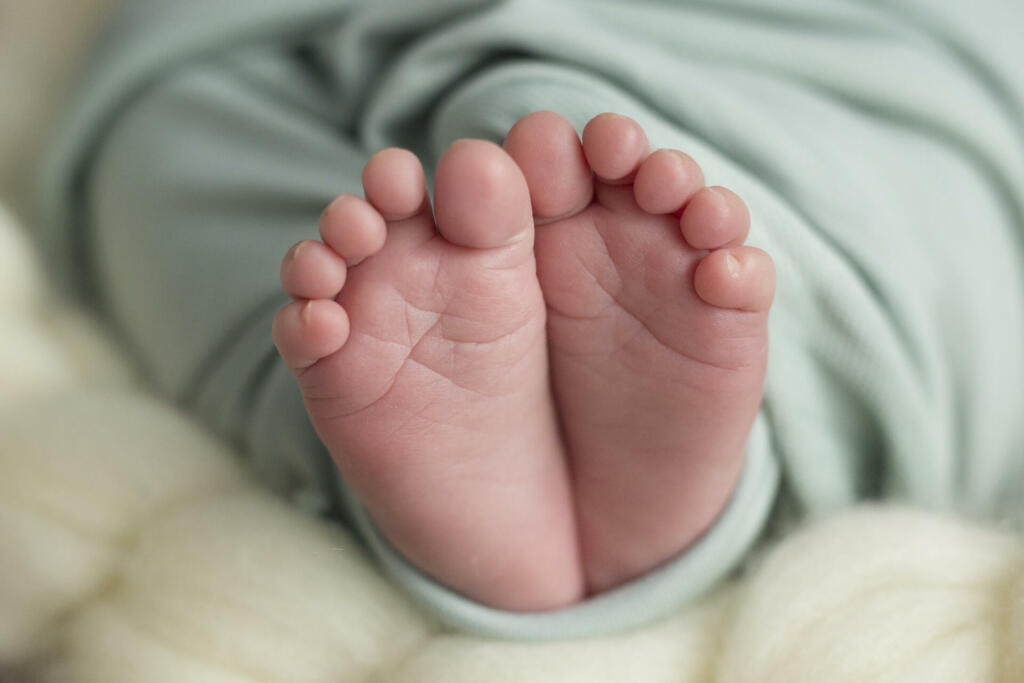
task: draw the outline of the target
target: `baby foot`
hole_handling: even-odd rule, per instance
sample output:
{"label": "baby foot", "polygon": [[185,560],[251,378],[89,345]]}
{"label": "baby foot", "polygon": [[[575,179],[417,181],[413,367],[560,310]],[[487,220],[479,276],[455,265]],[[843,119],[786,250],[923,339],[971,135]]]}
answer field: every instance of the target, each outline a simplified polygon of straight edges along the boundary
{"label": "baby foot", "polygon": [[454,143],[439,161],[433,218],[419,161],[408,151],[391,149],[376,154],[362,172],[366,200],[345,194],[332,203],[321,218],[321,241],[301,241],[284,257],[281,283],[295,301],[282,309],[275,320],[274,337],[280,353],[297,378],[313,424],[347,482],[360,497],[383,534],[415,565],[467,596],[499,608],[540,611],[579,600],[583,588],[566,467],[550,393],[545,338],[545,309],[535,270],[530,199],[521,171],[501,148],[482,141],[464,140]]}
{"label": "baby foot", "polygon": [[706,187],[698,164],[681,152],[665,149],[651,153],[642,129],[629,118],[607,114],[594,118],[583,131],[582,142],[567,120],[548,111],[524,117],[508,134],[504,146],[523,170],[530,190],[537,228],[536,249],[538,275],[548,308],[548,339],[553,386],[569,453],[588,591],[602,591],[671,558],[707,529],[724,506],[742,468],[745,442],[761,400],[767,353],[767,314],[774,291],[774,270],[768,255],[758,249],[742,245],[749,227],[749,214],[740,198],[725,188]]}

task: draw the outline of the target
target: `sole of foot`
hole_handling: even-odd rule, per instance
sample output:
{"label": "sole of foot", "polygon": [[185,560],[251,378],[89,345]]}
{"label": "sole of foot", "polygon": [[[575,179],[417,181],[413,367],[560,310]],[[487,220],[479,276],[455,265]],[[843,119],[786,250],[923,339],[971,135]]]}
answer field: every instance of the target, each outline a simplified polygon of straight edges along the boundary
{"label": "sole of foot", "polygon": [[744,446],[762,397],[768,345],[767,317],[776,281],[772,261],[764,251],[745,245],[750,217],[742,199],[726,188],[705,186],[702,171],[693,159],[676,149],[651,150],[642,128],[630,118],[606,113],[591,120],[579,136],[569,122],[553,112],[539,112],[521,119],[510,131],[503,146],[521,168],[529,188],[535,222],[538,276],[548,310],[547,331],[553,388],[570,459],[587,591],[603,591],[672,558],[707,530],[726,503],[742,469]]}
{"label": "sole of foot", "polygon": [[545,306],[535,271],[533,221],[527,184],[515,162],[498,146],[478,140],[459,140],[446,151],[437,168],[433,208],[426,194],[422,165],[409,151],[388,148],[373,157],[362,172],[366,199],[345,194],[333,202],[320,218],[321,241],[303,240],[286,254],[280,274],[285,291],[295,300],[279,312],[272,331],[279,352],[298,380],[313,426],[384,536],[413,564],[455,590],[494,607],[528,612],[568,605],[583,596],[583,581],[566,464],[551,396],[547,360]]}

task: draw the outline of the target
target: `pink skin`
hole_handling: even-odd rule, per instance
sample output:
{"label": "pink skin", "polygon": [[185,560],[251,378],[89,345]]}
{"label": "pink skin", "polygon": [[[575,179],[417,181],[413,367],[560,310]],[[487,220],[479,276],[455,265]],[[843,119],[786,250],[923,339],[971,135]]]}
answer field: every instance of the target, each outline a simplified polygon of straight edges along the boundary
{"label": "pink skin", "polygon": [[[702,534],[719,514],[738,478],[746,438],[761,401],[767,349],[767,313],[774,287],[774,270],[765,252],[741,245],[749,229],[749,214],[739,197],[725,189],[705,188],[701,168],[683,152],[663,149],[651,153],[642,129],[629,118],[608,114],[596,117],[583,129],[582,144],[569,122],[552,112],[537,112],[517,122],[504,145],[523,170],[537,212],[577,207],[553,220],[541,213],[537,235],[538,275],[548,308],[548,341],[553,385],[571,466],[585,576],[589,592],[603,591],[672,558]],[[547,181],[554,174],[573,180],[559,184]]]}
{"label": "pink skin", "polygon": [[446,152],[438,168],[433,219],[419,162],[407,150],[385,149],[369,161],[362,176],[367,199],[341,196],[323,212],[320,241],[304,240],[285,255],[281,276],[285,291],[295,299],[275,319],[274,341],[300,384],[313,425],[385,536],[412,562],[450,587],[480,602],[504,609],[534,611],[564,606],[642,573],[676,555],[707,529],[728,498],[741,468],[744,443],[760,401],[767,344],[766,319],[775,281],[771,261],[761,250],[743,246],[750,220],[742,200],[725,188],[705,188],[699,166],[679,151],[651,152],[638,124],[618,115],[597,116],[584,130],[582,143],[566,120],[547,111],[524,117],[509,133],[504,150],[483,141],[459,140]]}
{"label": "pink skin", "polygon": [[294,370],[315,428],[384,535],[413,563],[460,592],[506,610],[537,610],[573,603],[584,594],[566,466],[550,396],[544,329],[544,304],[535,272],[532,222],[526,184],[518,167],[499,147],[479,140],[456,141],[440,161],[436,181],[436,223],[430,211],[419,161],[406,150],[388,149],[375,155],[362,175],[367,200],[343,196],[332,203],[321,219],[322,242],[290,251],[281,270],[284,288],[296,301],[280,310],[273,335],[286,364]]}

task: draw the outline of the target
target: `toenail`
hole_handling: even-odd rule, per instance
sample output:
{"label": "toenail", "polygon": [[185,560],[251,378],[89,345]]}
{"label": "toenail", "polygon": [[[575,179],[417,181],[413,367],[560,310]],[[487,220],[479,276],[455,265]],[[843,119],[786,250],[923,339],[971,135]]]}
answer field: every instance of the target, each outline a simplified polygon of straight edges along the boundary
{"label": "toenail", "polygon": [[722,190],[721,186],[708,186],[706,189],[715,197],[715,201],[720,205],[724,205],[728,199]]}
{"label": "toenail", "polygon": [[300,312],[300,316],[301,320],[304,325],[309,325],[311,321],[312,312],[313,300],[308,300],[302,307]]}
{"label": "toenail", "polygon": [[306,241],[300,241],[294,245],[291,249],[289,253],[289,259],[293,261],[296,259],[300,251],[304,249],[306,245]]}
{"label": "toenail", "polygon": [[737,258],[731,253],[724,254],[725,266],[730,277],[735,277],[739,275],[741,268],[741,264],[738,258]]}

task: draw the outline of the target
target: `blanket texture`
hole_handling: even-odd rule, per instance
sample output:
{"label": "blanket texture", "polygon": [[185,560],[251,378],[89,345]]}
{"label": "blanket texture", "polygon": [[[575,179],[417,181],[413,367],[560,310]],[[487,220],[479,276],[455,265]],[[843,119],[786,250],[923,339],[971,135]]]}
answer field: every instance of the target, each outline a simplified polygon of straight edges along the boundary
{"label": "blanket texture", "polygon": [[372,569],[353,539],[341,527],[308,517],[256,485],[230,448],[172,406],[142,391],[130,367],[92,319],[64,306],[46,288],[25,238],[0,211],[0,555],[0,681],[45,683],[266,683],[548,681],[675,683],[919,683],[1015,683],[1024,679],[1024,546],[1019,537],[950,518],[898,508],[863,507],[801,530],[756,562],[749,576],[644,629],[611,637],[539,644],[487,640],[447,632]]}
{"label": "blanket texture", "polygon": [[[54,151],[45,189],[47,243],[76,287],[99,304],[160,390],[201,415],[205,425],[244,448],[255,471],[308,508],[343,507],[386,571],[447,623],[480,633],[520,638],[592,635],[647,623],[702,595],[748,557],[759,538],[866,498],[883,497],[990,519],[1020,521],[1024,483],[1024,355],[1024,75],[1016,26],[1024,23],[1021,3],[846,2],[653,2],[494,0],[343,2],[336,0],[265,0],[249,3],[137,0],[124,7],[104,36]],[[372,152],[389,144],[412,148],[430,165],[453,139],[468,135],[498,140],[518,117],[538,109],[558,110],[578,125],[602,110],[620,111],[641,121],[655,145],[685,149],[703,166],[710,183],[730,186],[748,201],[754,218],[750,241],[773,254],[779,273],[765,401],[750,438],[742,481],[712,530],[669,565],[574,607],[542,615],[509,614],[474,604],[421,575],[389,547],[354,498],[336,490],[332,466],[307,423],[297,390],[270,343],[270,319],[284,300],[276,282],[277,262],[289,244],[314,234],[318,211],[339,191],[358,191],[361,166]]]}

